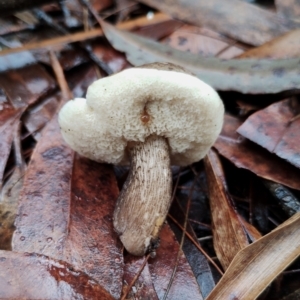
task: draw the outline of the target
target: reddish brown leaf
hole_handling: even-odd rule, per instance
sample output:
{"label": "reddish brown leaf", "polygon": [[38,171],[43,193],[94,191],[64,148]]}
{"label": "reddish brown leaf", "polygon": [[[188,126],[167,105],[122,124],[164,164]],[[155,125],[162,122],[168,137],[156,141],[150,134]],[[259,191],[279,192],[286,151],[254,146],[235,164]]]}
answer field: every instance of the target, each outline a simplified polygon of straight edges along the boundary
{"label": "reddish brown leaf", "polygon": [[277,102],[264,109],[257,112],[251,115],[237,130],[240,134],[271,152],[286,160],[298,168],[300,167],[300,150],[299,146],[300,136],[300,118],[298,118],[299,110],[294,104],[298,105],[296,101],[286,100]]}
{"label": "reddish brown leaf", "polygon": [[214,151],[210,150],[204,161],[206,171],[212,219],[213,238],[215,251],[224,269],[226,270],[237,253],[249,244],[247,237],[246,232],[238,214],[237,213],[232,204],[232,200],[228,194],[224,174],[221,163],[218,156]]}
{"label": "reddish brown leaf", "polygon": [[[174,235],[169,226],[170,225],[165,224],[162,229],[160,235],[161,242],[154,259],[149,259],[149,267],[156,292],[159,299],[163,299],[172,275],[173,270],[176,264],[176,260],[179,249],[179,245]],[[166,299],[178,300],[187,299],[203,299],[194,275],[183,253],[182,253],[179,258],[177,270],[170,290]]]}
{"label": "reddish brown leaf", "polygon": [[23,107],[32,104],[43,95],[51,90],[53,90],[55,86],[55,82],[44,69],[39,65],[35,64],[19,69],[10,71],[0,74],[0,86],[5,92],[7,96],[15,108]]}
{"label": "reddish brown leaf", "polygon": [[258,7],[242,1],[234,0],[229,0],[225,1],[219,0],[202,1],[186,0],[169,0],[165,1],[157,0],[139,0],[144,3],[168,14],[177,19],[200,26],[206,26],[214,30],[236,39],[252,45],[260,45],[289,30],[291,27],[286,20],[278,18],[274,13],[264,10]]}
{"label": "reddish brown leaf", "polygon": [[35,149],[24,180],[24,186],[21,196],[15,234],[13,238],[13,249],[19,251],[34,252],[49,255],[57,259],[61,259],[71,262],[101,283],[115,298],[119,297],[121,290],[123,266],[121,247],[112,226],[112,217],[114,205],[118,191],[116,182],[111,168],[91,162],[82,158],[77,158],[73,167],[73,152],[62,139],[56,116],[46,127]]}
{"label": "reddish brown leaf", "polygon": [[23,118],[23,122],[27,129],[29,133],[31,133],[35,139],[39,139],[41,135],[40,132],[42,129],[47,123],[47,122],[51,120],[57,109],[58,105],[61,100],[61,96],[59,92],[53,96],[50,96],[40,103],[29,108]]}
{"label": "reddish brown leaf", "polygon": [[[154,288],[151,276],[149,269],[148,263],[147,262],[140,275],[126,298],[127,299],[133,299],[154,300],[158,300],[156,292]],[[127,291],[128,286],[140,271],[145,259],[145,257],[142,258],[129,255],[125,259],[125,264],[123,281],[124,283],[123,292]]]}
{"label": "reddish brown leaf", "polygon": [[222,155],[228,159],[238,167],[248,169],[259,176],[285,185],[295,189],[300,189],[300,170],[272,154],[240,136],[236,131],[242,122],[238,119],[226,114],[223,129],[219,137],[214,146],[218,151]]}
{"label": "reddish brown leaf", "polygon": [[23,253],[18,253],[10,251],[4,251],[0,250],[0,299],[37,299],[63,299],[67,300],[72,299],[93,299],[112,300],[113,298],[94,280],[81,271],[76,269],[71,265],[63,261],[54,259],[43,255]]}

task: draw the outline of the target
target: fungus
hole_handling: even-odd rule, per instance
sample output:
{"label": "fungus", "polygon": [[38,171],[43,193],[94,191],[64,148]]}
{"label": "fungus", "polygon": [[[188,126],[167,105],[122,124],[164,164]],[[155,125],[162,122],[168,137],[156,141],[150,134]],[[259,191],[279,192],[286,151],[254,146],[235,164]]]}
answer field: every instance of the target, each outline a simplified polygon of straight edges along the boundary
{"label": "fungus", "polygon": [[180,67],[170,64],[156,63],[125,70],[117,74],[95,81],[88,89],[86,99],[78,98],[70,101],[64,105],[59,114],[59,122],[64,139],[77,153],[96,161],[122,165],[130,163],[130,169],[128,177],[120,193],[114,213],[113,221],[114,227],[127,251],[135,255],[143,255],[147,252],[154,252],[159,240],[158,236],[169,209],[171,200],[172,182],[170,165],[184,166],[200,160],[204,157],[220,133],[223,121],[224,108],[221,100],[215,90],[194,76],[186,72]]}

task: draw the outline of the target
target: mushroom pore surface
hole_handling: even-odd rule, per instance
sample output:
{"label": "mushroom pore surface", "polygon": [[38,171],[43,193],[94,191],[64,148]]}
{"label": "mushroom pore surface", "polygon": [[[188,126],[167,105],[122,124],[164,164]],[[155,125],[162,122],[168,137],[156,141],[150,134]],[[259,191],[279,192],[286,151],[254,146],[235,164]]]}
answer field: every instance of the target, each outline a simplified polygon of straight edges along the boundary
{"label": "mushroom pore surface", "polygon": [[203,158],[219,134],[222,126],[224,109],[222,102],[216,92],[209,86],[194,76],[174,71],[140,68],[132,68],[94,82],[88,89],[86,100],[81,98],[69,101],[61,110],[59,116],[59,121],[64,139],[75,150],[84,156],[97,161],[118,164],[128,164],[128,158],[126,148],[129,141],[143,142],[148,136],[157,135],[166,138],[170,149],[171,164],[183,166],[198,161]]}

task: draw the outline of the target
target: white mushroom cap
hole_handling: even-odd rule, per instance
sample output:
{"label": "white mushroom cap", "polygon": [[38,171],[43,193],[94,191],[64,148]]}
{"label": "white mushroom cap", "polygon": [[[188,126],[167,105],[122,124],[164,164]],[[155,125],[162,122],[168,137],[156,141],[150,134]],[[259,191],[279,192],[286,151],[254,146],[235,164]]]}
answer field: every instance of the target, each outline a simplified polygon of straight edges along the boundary
{"label": "white mushroom cap", "polygon": [[59,114],[59,121],[64,139],[75,150],[82,155],[97,161],[118,164],[127,163],[126,145],[132,141],[144,141],[149,135],[158,135],[166,138],[170,148],[171,163],[177,165],[188,165],[203,158],[216,139],[222,129],[224,109],[223,104],[215,90],[194,76],[182,72],[142,68],[132,68],[111,76],[95,81],[88,89],[86,99],[79,98],[69,101],[62,109]]}

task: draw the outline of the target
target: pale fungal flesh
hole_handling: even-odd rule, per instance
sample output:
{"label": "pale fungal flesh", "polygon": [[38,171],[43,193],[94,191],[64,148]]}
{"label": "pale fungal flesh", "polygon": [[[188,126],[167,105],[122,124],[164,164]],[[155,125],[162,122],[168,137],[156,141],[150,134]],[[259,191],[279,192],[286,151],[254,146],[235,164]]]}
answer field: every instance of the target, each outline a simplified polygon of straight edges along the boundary
{"label": "pale fungal flesh", "polygon": [[154,64],[144,67],[128,69],[114,75],[96,81],[89,87],[86,99],[81,98],[69,101],[60,111],[59,120],[63,137],[70,146],[79,153],[93,160],[117,164],[131,164],[130,174],[119,196],[114,215],[114,226],[127,250],[132,254],[141,255],[148,251],[153,251],[157,243],[159,232],[167,214],[171,197],[171,179],[170,164],[184,166],[200,160],[204,157],[216,139],[221,129],[223,121],[224,107],[217,93],[209,86],[194,76],[184,73],[181,68],[170,64]]}

